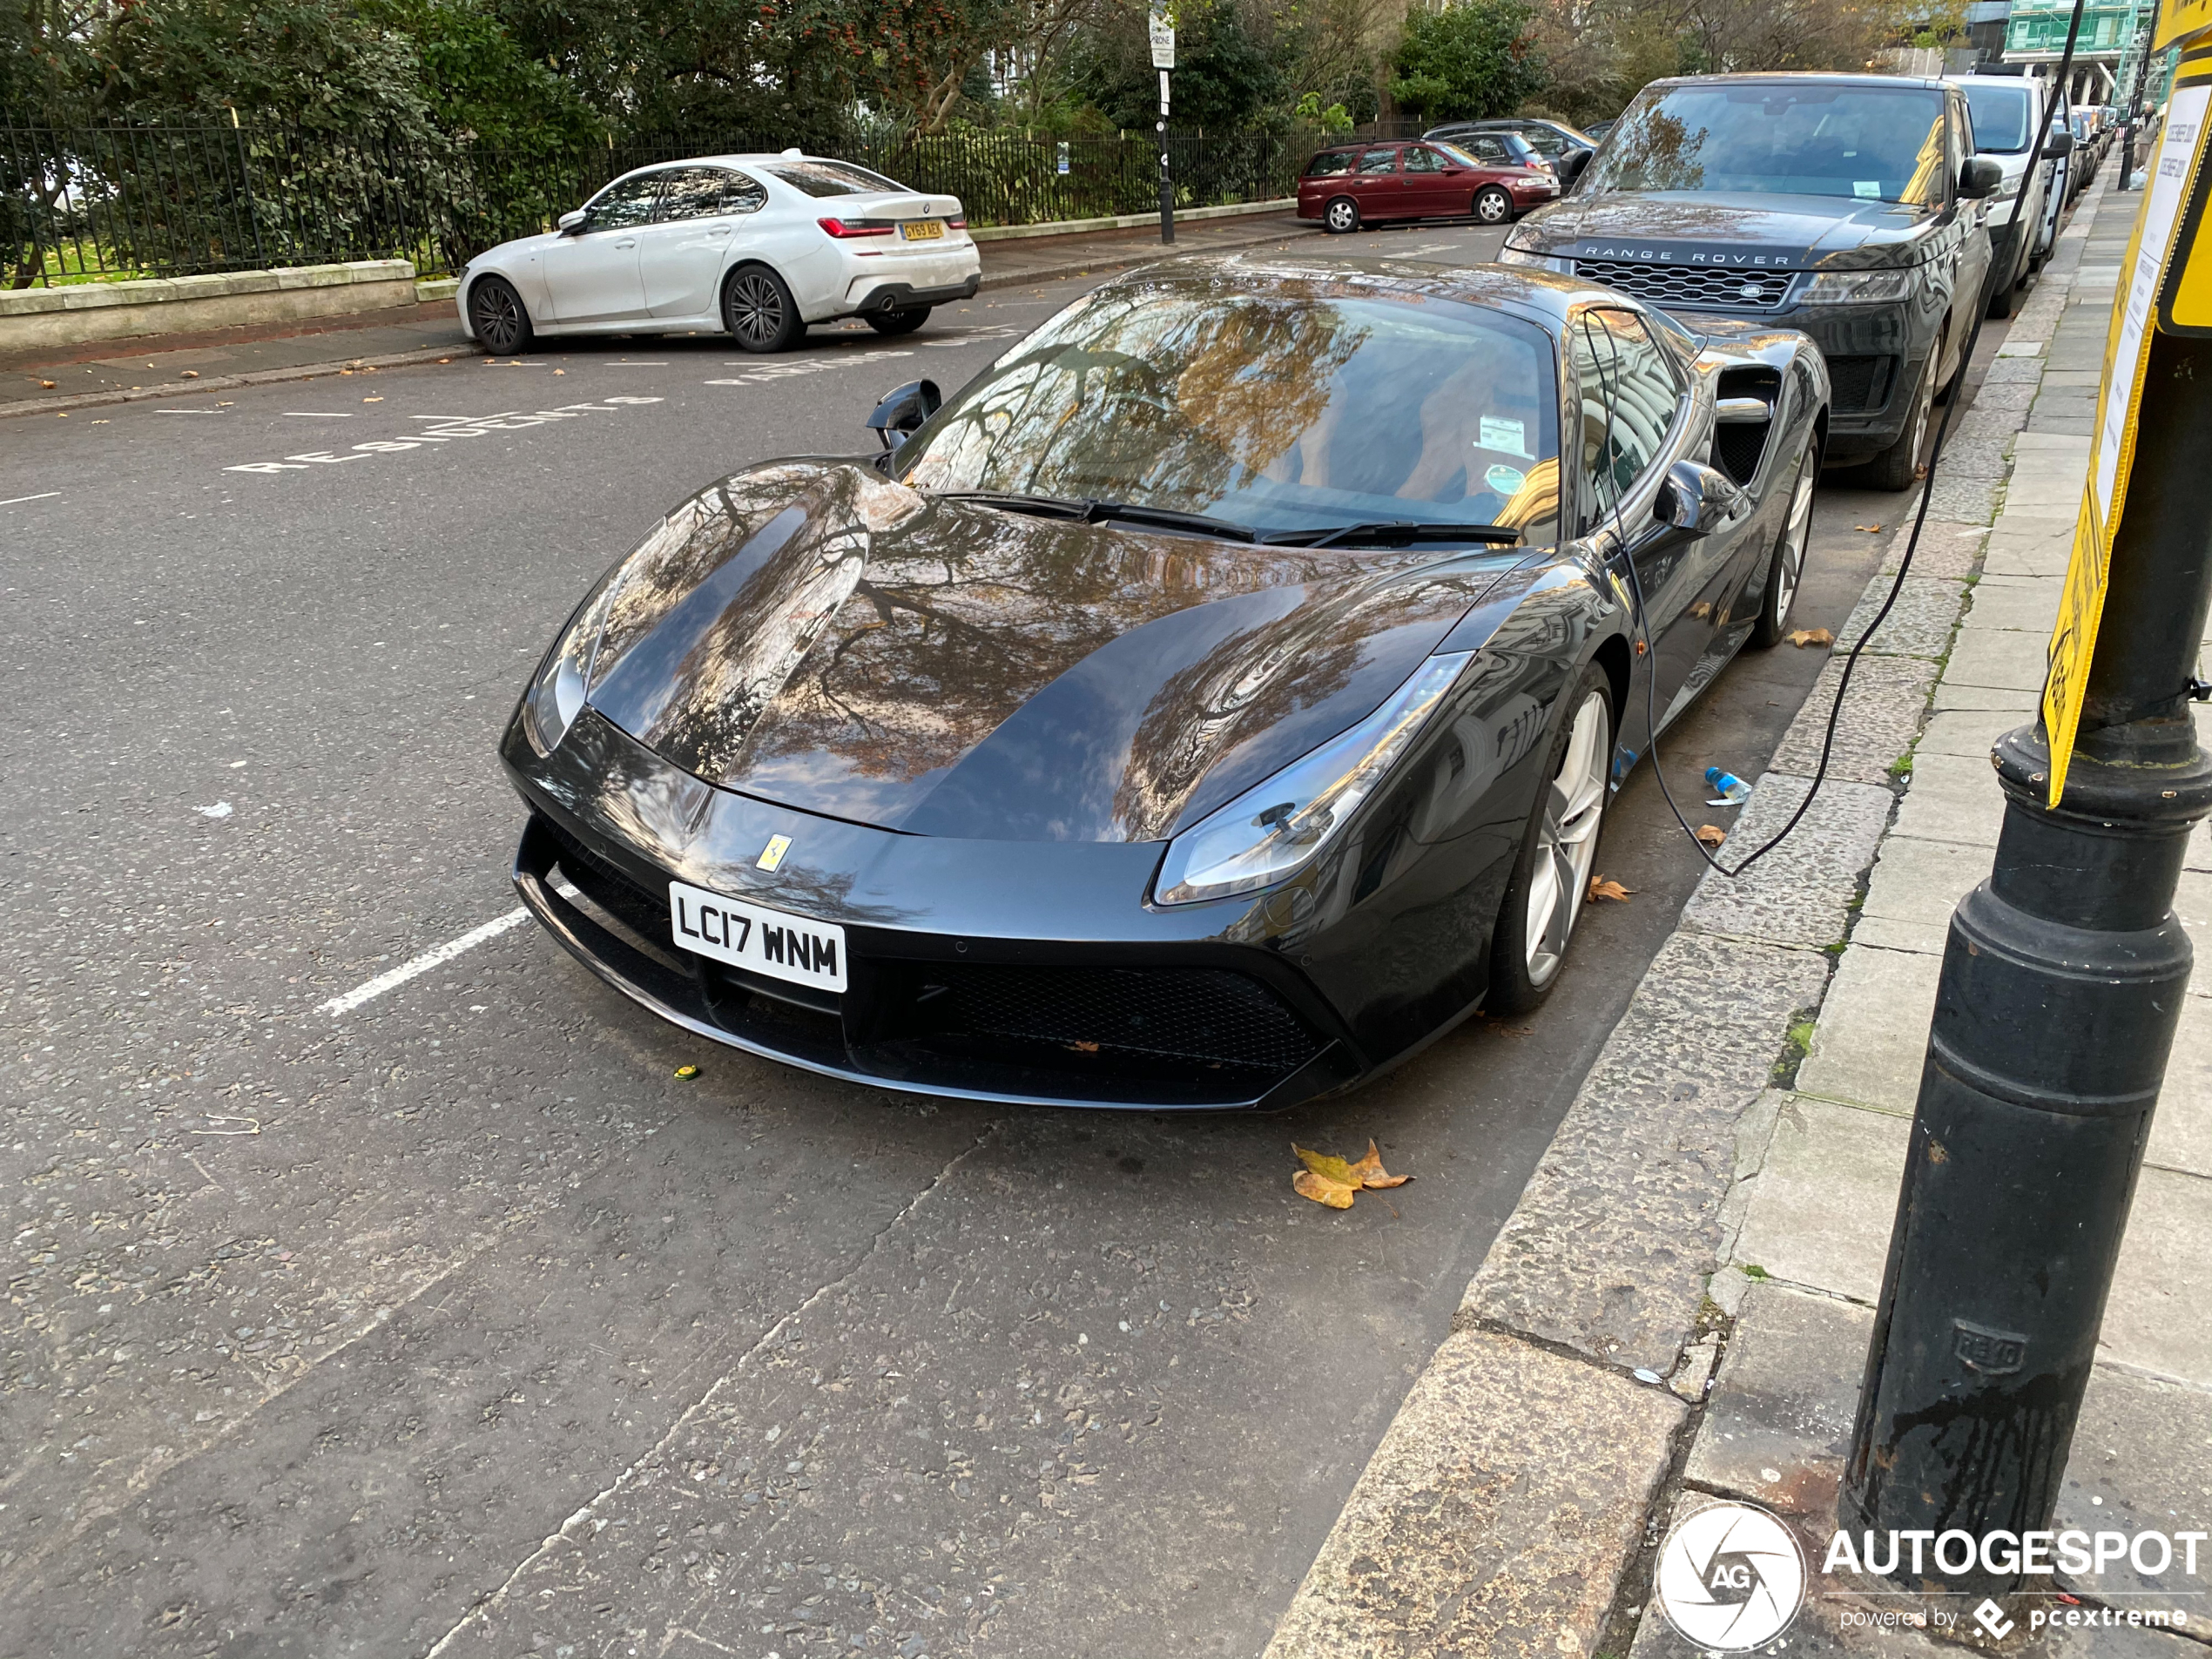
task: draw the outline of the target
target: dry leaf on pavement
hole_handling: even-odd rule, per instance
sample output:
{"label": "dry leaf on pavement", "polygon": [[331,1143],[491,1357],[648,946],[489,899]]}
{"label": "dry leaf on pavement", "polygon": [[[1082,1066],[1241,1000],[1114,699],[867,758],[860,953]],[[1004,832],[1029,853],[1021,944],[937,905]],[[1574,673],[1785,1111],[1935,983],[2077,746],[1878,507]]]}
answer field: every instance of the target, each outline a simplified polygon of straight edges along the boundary
{"label": "dry leaf on pavement", "polygon": [[1591,879],[1585,902],[1595,902],[1600,900],[1624,900],[1635,890],[1629,889],[1618,882],[1600,874]]}
{"label": "dry leaf on pavement", "polygon": [[1835,637],[1831,630],[1823,629],[1796,630],[1785,636],[1788,642],[1801,649],[1811,645],[1833,646]]}
{"label": "dry leaf on pavement", "polygon": [[1716,848],[1723,845],[1727,838],[1724,831],[1716,826],[1708,824],[1698,826],[1695,833],[1696,840],[1709,848]]}
{"label": "dry leaf on pavement", "polygon": [[1404,1184],[1411,1177],[1389,1175],[1382,1165],[1378,1147],[1372,1138],[1366,1154],[1356,1163],[1293,1144],[1293,1151],[1306,1167],[1293,1176],[1293,1189],[1303,1197],[1332,1208],[1349,1210],[1359,1190],[1391,1188]]}
{"label": "dry leaf on pavement", "polygon": [[1855,529],[1861,532],[1870,533],[1878,532],[1883,528],[1879,523],[1874,524],[1854,526]]}
{"label": "dry leaf on pavement", "polygon": [[38,382],[41,388],[46,389],[53,389],[57,388],[57,383],[52,380],[42,380]]}

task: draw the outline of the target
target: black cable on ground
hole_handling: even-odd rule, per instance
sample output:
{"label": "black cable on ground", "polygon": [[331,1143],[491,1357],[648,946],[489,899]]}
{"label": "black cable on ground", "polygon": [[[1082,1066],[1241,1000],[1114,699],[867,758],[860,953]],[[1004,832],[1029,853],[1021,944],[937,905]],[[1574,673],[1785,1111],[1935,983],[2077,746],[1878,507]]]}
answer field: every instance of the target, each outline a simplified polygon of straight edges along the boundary
{"label": "black cable on ground", "polygon": [[[1892,585],[1884,602],[1847,656],[1826,724],[1819,760],[1810,787],[1786,823],[1771,838],[1731,868],[1720,862],[1689,825],[1670,792],[1659,750],[1655,702],[1656,658],[1634,560],[1625,558],[1651,671],[1646,676],[1649,756],[1669,811],[1705,862],[1725,878],[1735,879],[1782,842],[1802,820],[1825,779],[1843,704],[1859,657],[1899,597],[1920,539],[1952,416],[1964,400],[1965,384],[1982,326],[1983,314],[1979,307],[1961,357],[1952,398],[1946,403],[1925,469],[1918,510]],[[1932,361],[1928,373],[1934,374],[1938,366]]]}

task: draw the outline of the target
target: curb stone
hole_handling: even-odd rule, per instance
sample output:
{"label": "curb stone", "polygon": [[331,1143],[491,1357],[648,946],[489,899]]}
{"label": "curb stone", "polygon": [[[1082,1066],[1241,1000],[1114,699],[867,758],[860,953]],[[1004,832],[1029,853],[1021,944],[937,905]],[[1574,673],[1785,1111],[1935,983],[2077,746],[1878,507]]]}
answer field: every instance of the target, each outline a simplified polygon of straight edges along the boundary
{"label": "curb stone", "polygon": [[[1545,1356],[1546,1413],[1566,1420],[1537,1434],[1514,1391],[1469,1397],[1425,1371],[1360,1479],[1278,1628],[1265,1659],[1406,1659],[1479,1652],[1492,1659],[1630,1652],[1638,1659],[1694,1652],[1639,1603],[1667,1518],[1702,1495],[1683,1489],[1684,1466],[1703,1443],[1717,1326],[1724,1342],[1757,1277],[1723,1269],[1749,1218],[1750,1190],[1784,1123],[1804,1122],[1804,1109],[1767,1087],[1798,1022],[1817,1014],[1827,993],[1831,957],[1804,941],[1828,927],[1823,946],[1846,934],[1900,791],[1865,775],[1905,762],[1941,697],[1937,674],[1982,560],[2006,479],[1988,464],[2019,449],[2047,359],[2015,354],[1952,433],[1974,444],[1974,470],[1938,479],[1921,543],[1945,549],[1933,570],[1916,558],[1909,618],[1895,612],[1855,675],[1844,719],[1898,745],[1854,745],[1849,777],[1831,776],[1817,836],[1812,816],[1740,884],[1708,872],[1643,979],[1473,1282],[1431,1372],[1462,1372],[1467,1337]],[[1816,690],[1793,720],[1730,841],[1770,815],[1777,826],[1808,781],[1830,711]],[[2103,192],[2087,197],[2014,327],[2023,341],[2053,338]],[[1622,1371],[1671,1380],[1691,1399],[1665,1441],[1629,1433],[1601,1410],[1584,1426],[1575,1416],[1600,1389],[1642,1386],[1663,1406],[1673,1393]],[[1418,1502],[1403,1482],[1412,1446],[1485,1446],[1510,1431],[1521,1446],[1472,1462],[1433,1451]],[[1853,619],[1860,628],[1888,590],[1918,500],[1905,499],[1891,549]],[[1820,894],[1834,924],[1777,919],[1768,895],[1794,886]],[[2160,1635],[2138,1647],[2097,1646],[2117,1659],[2203,1659],[2196,1644]],[[1454,1480],[1484,1491],[1511,1481],[1523,1506],[1486,1512]],[[1803,1653],[1840,1651],[1808,1620],[1788,1640]],[[1608,1471],[1605,1496],[1569,1492],[1566,1483],[1597,1465]],[[1512,1526],[1482,1556],[1469,1527]],[[2045,1652],[2071,1659],[2088,1647],[2050,1642]],[[1397,1562],[1399,1587],[1369,1569]],[[1640,1490],[1657,1503],[1623,1513]],[[2011,693],[2011,706],[2033,705],[2033,691]],[[2008,707],[1999,690],[1976,706]]]}

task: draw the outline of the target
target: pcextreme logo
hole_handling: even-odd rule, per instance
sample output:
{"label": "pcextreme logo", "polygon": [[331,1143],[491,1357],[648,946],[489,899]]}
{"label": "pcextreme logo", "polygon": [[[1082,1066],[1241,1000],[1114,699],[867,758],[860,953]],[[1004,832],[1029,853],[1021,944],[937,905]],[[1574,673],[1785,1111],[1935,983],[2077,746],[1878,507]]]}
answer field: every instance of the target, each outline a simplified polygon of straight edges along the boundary
{"label": "pcextreme logo", "polygon": [[1721,1501],[1679,1521],[1662,1545],[1655,1575],[1654,1596],[1669,1623],[1687,1641],[1708,1652],[1745,1653],[1770,1642],[1789,1626],[1804,1604],[1807,1577],[1806,1561],[1791,1531],[1770,1512],[1753,1505]]}

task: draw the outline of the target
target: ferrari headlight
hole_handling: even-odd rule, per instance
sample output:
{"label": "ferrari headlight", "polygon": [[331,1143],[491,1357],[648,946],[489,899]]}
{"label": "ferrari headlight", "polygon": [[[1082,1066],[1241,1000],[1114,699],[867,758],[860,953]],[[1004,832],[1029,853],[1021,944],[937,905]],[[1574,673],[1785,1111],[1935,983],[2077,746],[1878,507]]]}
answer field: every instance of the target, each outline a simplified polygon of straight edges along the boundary
{"label": "ferrari headlight", "polygon": [[1170,843],[1157,883],[1157,903],[1182,904],[1250,891],[1285,880],[1312,859],[1380,784],[1391,767],[1401,758],[1474,653],[1432,657],[1384,705],[1363,721],[1220,808]]}
{"label": "ferrari headlight", "polygon": [[1568,259],[1539,253],[1507,246],[1500,250],[1497,263],[1540,267],[1564,274],[1574,274],[1574,263]]}
{"label": "ferrari headlight", "polygon": [[543,662],[523,703],[523,723],[526,736],[541,756],[550,755],[582,710],[590,688],[595,658],[609,610],[630,562],[626,557],[608,572],[572,616]]}
{"label": "ferrari headlight", "polygon": [[1881,303],[1903,301],[1910,297],[1912,285],[1910,271],[1893,269],[1890,270],[1826,272],[1815,273],[1800,294],[1801,304]]}

